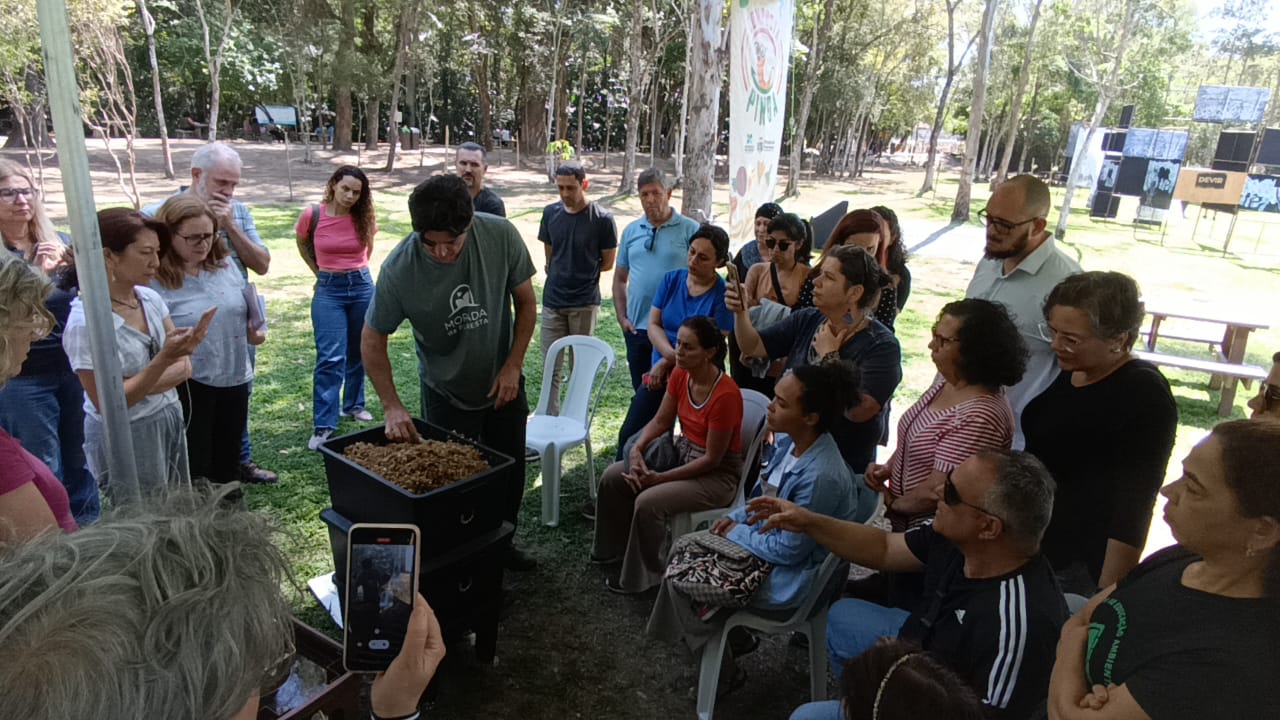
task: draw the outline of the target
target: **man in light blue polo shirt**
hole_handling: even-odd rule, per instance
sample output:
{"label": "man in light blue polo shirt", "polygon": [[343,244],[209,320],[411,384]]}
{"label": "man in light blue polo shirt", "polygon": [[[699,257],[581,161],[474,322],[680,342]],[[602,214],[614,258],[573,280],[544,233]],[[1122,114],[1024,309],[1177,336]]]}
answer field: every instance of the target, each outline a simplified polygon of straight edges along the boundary
{"label": "man in light blue polo shirt", "polygon": [[653,349],[647,335],[648,316],[658,284],[666,273],[686,266],[690,238],[698,230],[699,224],[675,211],[670,202],[672,191],[663,172],[657,168],[649,168],[638,175],[637,184],[644,215],[631,223],[624,229],[619,246],[612,284],[612,293],[616,315],[623,332],[633,388],[638,387],[644,374],[650,369]]}
{"label": "man in light blue polo shirt", "polygon": [[1022,381],[1005,389],[1015,416],[1014,449],[1023,449],[1025,442],[1020,427],[1020,416],[1024,407],[1051,384],[1059,371],[1057,360],[1039,326],[1044,322],[1043,305],[1050,291],[1067,276],[1081,272],[1080,265],[1058,248],[1046,228],[1051,202],[1049,190],[1043,181],[1030,175],[1020,175],[1009,179],[997,187],[979,216],[987,226],[984,259],[979,262],[965,295],[1004,304],[1030,351]]}

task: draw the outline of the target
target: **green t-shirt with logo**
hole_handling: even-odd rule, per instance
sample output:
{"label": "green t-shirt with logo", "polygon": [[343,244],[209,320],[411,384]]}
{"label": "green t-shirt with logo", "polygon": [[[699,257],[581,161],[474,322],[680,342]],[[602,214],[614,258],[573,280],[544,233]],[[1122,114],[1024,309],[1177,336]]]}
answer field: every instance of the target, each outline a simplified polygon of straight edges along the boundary
{"label": "green t-shirt with logo", "polygon": [[511,222],[496,216],[476,214],[458,259],[452,265],[437,261],[427,250],[416,233],[411,233],[392,251],[381,267],[372,301],[366,314],[366,323],[375,331],[390,336],[406,319],[412,325],[418,352],[420,380],[460,409],[484,409],[493,405],[488,393],[511,349],[513,333],[513,290],[532,277],[536,271],[521,237]]}

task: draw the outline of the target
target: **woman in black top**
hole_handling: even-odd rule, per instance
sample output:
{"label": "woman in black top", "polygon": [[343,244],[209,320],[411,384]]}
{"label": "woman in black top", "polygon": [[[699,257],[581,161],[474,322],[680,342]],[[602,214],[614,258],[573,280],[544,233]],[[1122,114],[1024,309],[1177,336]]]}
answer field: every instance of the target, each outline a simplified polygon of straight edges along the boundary
{"label": "woman in black top", "polygon": [[1029,403],[1020,416],[1027,449],[1046,464],[1057,483],[1053,515],[1041,546],[1054,568],[1065,591],[1086,595],[1119,580],[1138,563],[1146,538],[1157,491],[1163,483],[1177,428],[1177,408],[1166,379],[1155,366],[1130,354],[1145,312],[1134,279],[1116,272],[1086,272],[1066,278],[1051,291],[1045,303],[1041,334],[1050,342],[1062,371],[1048,389]]}
{"label": "woman in black top", "polygon": [[1152,555],[1115,586],[1101,593],[1063,627],[1049,693],[1049,716],[1054,720],[1154,720],[1255,719],[1280,717],[1280,547],[1280,423],[1235,421],[1218,425],[1184,460],[1182,477],[1162,490],[1167,499],[1164,515],[1178,544]]}

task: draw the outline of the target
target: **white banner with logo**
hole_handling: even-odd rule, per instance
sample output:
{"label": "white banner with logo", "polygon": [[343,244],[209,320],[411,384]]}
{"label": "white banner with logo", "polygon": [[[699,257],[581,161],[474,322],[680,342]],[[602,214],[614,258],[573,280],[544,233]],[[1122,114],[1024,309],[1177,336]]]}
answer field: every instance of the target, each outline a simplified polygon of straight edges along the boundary
{"label": "white banner with logo", "polygon": [[729,157],[730,203],[729,234],[736,242],[752,237],[755,210],[760,204],[774,200],[786,102],[786,91],[794,17],[794,0],[732,0],[730,23],[731,37],[729,81],[730,87]]}

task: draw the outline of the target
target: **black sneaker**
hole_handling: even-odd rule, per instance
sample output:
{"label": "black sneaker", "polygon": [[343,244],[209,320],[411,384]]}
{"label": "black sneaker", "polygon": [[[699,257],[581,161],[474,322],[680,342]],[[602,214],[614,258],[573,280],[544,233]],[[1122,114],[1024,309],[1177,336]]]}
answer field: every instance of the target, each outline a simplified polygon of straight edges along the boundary
{"label": "black sneaker", "polygon": [[527,464],[528,463],[536,462],[540,461],[540,454],[538,451],[531,448],[526,448],[525,460]]}
{"label": "black sneaker", "polygon": [[241,463],[240,470],[241,481],[247,484],[273,484],[277,483],[279,478],[277,474],[259,467],[256,463],[253,462]]}
{"label": "black sneaker", "polygon": [[581,513],[584,518],[593,521],[596,519],[596,501],[589,498],[583,501],[581,509]]}

